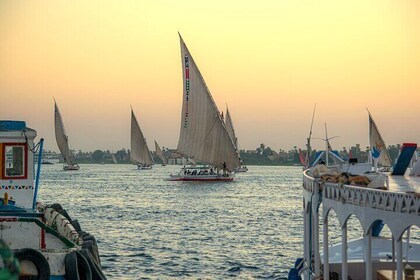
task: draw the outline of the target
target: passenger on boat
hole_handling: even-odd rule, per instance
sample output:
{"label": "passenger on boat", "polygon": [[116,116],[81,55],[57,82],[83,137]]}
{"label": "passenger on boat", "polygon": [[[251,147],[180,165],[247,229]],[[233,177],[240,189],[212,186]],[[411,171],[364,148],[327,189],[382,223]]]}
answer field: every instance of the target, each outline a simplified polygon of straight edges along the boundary
{"label": "passenger on boat", "polygon": [[226,162],[223,162],[223,175],[226,176]]}

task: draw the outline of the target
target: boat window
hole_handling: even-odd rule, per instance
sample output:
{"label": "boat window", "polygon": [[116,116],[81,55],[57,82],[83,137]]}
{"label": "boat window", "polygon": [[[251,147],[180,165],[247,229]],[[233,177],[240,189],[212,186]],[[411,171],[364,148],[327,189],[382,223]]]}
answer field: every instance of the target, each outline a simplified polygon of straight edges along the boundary
{"label": "boat window", "polygon": [[6,146],[5,147],[5,157],[4,155],[5,163],[4,161],[5,167],[5,175],[8,177],[21,177],[25,175],[24,172],[24,155],[24,146],[16,146],[8,145]]}

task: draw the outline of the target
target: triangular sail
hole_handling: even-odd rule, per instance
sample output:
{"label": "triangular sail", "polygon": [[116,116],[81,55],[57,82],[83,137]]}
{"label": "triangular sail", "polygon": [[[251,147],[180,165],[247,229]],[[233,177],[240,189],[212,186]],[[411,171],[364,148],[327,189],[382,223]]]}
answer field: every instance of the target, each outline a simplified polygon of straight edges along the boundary
{"label": "triangular sail", "polygon": [[216,105],[198,68],[180,35],[181,52],[183,75],[183,105],[182,110],[180,136],[178,144],[177,151],[187,157],[193,158],[195,160],[207,163],[219,168],[222,168],[225,162],[227,171],[232,171],[240,165],[239,157],[236,151],[235,145],[231,139]]}
{"label": "triangular sail", "polygon": [[112,153],[111,155],[113,163],[116,164],[118,163],[115,153]]}
{"label": "triangular sail", "polygon": [[299,150],[299,157],[300,163],[304,166],[306,166],[306,160],[304,152],[300,149]]}
{"label": "triangular sail", "polygon": [[226,109],[226,117],[225,122],[226,128],[229,134],[237,149],[239,151],[238,142],[233,125],[232,119],[229,111],[227,107]]}
{"label": "triangular sail", "polygon": [[238,139],[236,136],[235,131],[233,126],[233,122],[229,111],[227,107],[226,108],[226,117],[225,122],[226,128],[231,138],[235,145],[238,155],[240,159],[240,165],[244,165],[244,163],[242,159],[240,157],[240,150],[239,146]]}
{"label": "triangular sail", "polygon": [[156,141],[155,140],[155,145],[156,153],[165,165],[166,163],[167,165],[167,159],[163,153],[162,149],[160,147]]}
{"label": "triangular sail", "polygon": [[56,102],[54,102],[55,108],[55,115],[54,119],[55,123],[55,133],[57,144],[58,146],[65,163],[69,165],[74,165],[75,163],[71,157],[71,153],[69,148],[68,137],[66,134],[61,114],[58,107]]}
{"label": "triangular sail", "polygon": [[146,140],[143,135],[133,111],[131,111],[131,149],[130,154],[131,160],[137,163],[144,165],[149,165],[153,164],[153,162]]}
{"label": "triangular sail", "polygon": [[373,158],[378,161],[378,164],[389,167],[390,165],[391,167],[391,159],[389,153],[387,149],[384,141],[380,134],[375,122],[374,121],[370,113],[369,114],[369,136],[371,153]]}

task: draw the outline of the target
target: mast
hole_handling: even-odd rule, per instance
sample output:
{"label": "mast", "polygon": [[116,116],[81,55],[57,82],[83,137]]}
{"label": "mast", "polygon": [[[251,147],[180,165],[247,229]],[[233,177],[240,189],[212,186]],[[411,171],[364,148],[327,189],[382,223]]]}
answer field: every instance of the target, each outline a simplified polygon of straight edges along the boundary
{"label": "mast", "polygon": [[311,123],[309,135],[307,139],[307,146],[306,163],[306,168],[309,168],[310,164],[311,145],[311,141],[313,125],[316,108],[316,103],[315,103],[313,111]]}

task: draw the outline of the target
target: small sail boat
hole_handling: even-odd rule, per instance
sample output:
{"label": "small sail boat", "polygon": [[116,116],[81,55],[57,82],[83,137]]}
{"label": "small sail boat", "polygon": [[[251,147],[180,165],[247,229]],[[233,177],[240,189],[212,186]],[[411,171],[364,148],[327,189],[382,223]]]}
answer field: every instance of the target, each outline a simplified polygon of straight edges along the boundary
{"label": "small sail boat", "polygon": [[163,153],[162,149],[160,147],[156,141],[155,139],[155,145],[156,153],[162,161],[162,166],[166,166],[168,161],[164,154]]}
{"label": "small sail boat", "polygon": [[71,154],[71,152],[69,146],[68,137],[66,134],[64,127],[63,121],[57,104],[55,100],[54,99],[55,111],[55,133],[57,144],[63,158],[64,162],[63,170],[69,171],[72,170],[79,170],[79,166],[74,160]]}
{"label": "small sail boat", "polygon": [[[240,152],[238,143],[238,139],[236,136],[235,131],[233,126],[233,122],[228,108],[226,106],[226,114],[225,125],[228,132],[231,138],[234,143],[239,157],[240,157]],[[241,158],[240,159],[240,166],[234,170],[236,171],[234,172],[247,172],[248,170],[247,166],[246,166]]]}
{"label": "small sail boat", "polygon": [[117,164],[118,162],[116,156],[116,154],[115,153],[111,153],[112,160],[114,164]]}
{"label": "small sail boat", "polygon": [[153,161],[152,157],[148,148],[146,140],[143,135],[133,111],[131,109],[131,146],[130,157],[133,162],[137,164],[139,170],[152,169]]}
{"label": "small sail boat", "polygon": [[374,163],[374,170],[377,171],[379,165],[388,170],[391,166],[391,159],[389,153],[387,149],[384,141],[369,111],[368,110],[369,118],[369,138],[371,153]]}
{"label": "small sail boat", "polygon": [[240,166],[240,160],[235,145],[228,132],[217,107],[205,82],[197,66],[181,36],[180,35],[181,54],[183,74],[183,103],[181,121],[180,135],[177,148],[177,152],[185,157],[195,161],[207,164],[206,166],[194,166],[182,168],[178,174],[173,175],[167,180],[176,181],[231,181],[234,177],[235,169]]}

